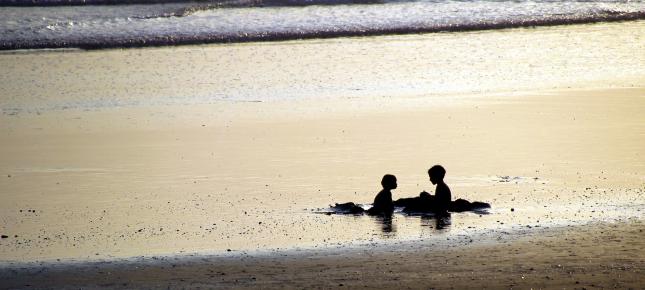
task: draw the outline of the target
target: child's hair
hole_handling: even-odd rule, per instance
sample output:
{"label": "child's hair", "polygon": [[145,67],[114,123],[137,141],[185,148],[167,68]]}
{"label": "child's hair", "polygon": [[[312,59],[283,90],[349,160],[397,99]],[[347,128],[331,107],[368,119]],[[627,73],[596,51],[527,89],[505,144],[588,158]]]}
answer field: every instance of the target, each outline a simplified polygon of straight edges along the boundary
{"label": "child's hair", "polygon": [[445,177],[446,171],[441,165],[435,165],[428,170],[428,174],[431,176],[438,177],[439,179],[443,179]]}
{"label": "child's hair", "polygon": [[382,179],[381,184],[384,188],[391,184],[396,183],[396,178],[395,176],[390,174],[385,174]]}

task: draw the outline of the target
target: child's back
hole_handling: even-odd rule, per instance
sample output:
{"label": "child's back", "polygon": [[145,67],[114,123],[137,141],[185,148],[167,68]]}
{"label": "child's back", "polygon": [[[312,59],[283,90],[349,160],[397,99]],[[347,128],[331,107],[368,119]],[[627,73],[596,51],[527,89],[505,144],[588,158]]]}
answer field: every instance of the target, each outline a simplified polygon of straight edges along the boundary
{"label": "child's back", "polygon": [[373,207],[369,210],[372,210],[378,212],[392,212],[394,208],[391,191],[386,189],[382,189],[376,196],[374,200]]}
{"label": "child's back", "polygon": [[441,182],[438,182],[436,188],[434,198],[434,204],[437,212],[443,212],[447,211],[450,207],[451,201],[451,192],[448,186],[441,179]]}
{"label": "child's back", "polygon": [[446,170],[440,165],[435,165],[428,170],[428,174],[430,178],[431,183],[436,185],[436,187],[433,204],[434,210],[437,212],[446,212],[450,208],[451,198],[451,192],[449,188],[444,181]]}

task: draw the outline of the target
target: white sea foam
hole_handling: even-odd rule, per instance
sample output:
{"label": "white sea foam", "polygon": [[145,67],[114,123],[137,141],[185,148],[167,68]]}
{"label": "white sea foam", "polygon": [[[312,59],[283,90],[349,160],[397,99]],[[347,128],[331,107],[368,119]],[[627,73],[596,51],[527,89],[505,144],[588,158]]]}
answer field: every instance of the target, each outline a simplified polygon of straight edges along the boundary
{"label": "white sea foam", "polygon": [[275,6],[263,7],[242,7],[216,8],[212,5],[191,3],[104,6],[100,5],[39,7],[0,7],[0,49],[71,47],[96,48],[219,42],[253,41],[424,32],[476,30],[541,25],[548,25],[641,19],[645,17],[645,2],[641,1],[414,1],[410,2],[390,1],[374,4],[287,6],[278,4],[294,4],[290,2],[274,2]]}

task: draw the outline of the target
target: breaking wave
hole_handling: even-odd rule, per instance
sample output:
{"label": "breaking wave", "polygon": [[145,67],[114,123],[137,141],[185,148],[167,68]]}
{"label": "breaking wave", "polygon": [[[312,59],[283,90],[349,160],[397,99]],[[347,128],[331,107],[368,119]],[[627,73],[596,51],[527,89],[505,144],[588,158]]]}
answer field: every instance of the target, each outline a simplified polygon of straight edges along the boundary
{"label": "breaking wave", "polygon": [[[102,48],[260,41],[266,41],[376,35],[439,32],[451,32],[551,25],[558,25],[645,19],[645,1],[413,1],[409,2],[393,1],[328,0],[214,1],[191,2],[167,0],[153,0],[154,4],[130,4],[141,0],[0,0],[0,29],[0,49],[71,48],[97,49]],[[28,2],[33,5],[28,7],[17,7]]]}

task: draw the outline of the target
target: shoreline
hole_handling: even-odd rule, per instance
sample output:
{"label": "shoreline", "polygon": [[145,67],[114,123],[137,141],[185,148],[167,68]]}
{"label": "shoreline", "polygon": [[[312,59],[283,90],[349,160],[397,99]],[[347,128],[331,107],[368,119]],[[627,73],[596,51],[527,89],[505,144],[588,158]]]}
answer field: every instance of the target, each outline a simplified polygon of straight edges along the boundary
{"label": "shoreline", "polygon": [[645,254],[642,250],[645,243],[641,238],[645,225],[641,218],[613,223],[596,223],[585,225],[533,230],[523,234],[501,234],[497,237],[468,237],[471,242],[461,242],[447,241],[442,244],[429,244],[421,241],[384,246],[380,245],[330,249],[290,250],[264,254],[201,255],[136,258],[131,260],[66,263],[44,263],[0,265],[0,280],[5,281],[0,289],[41,289],[78,287],[123,289],[127,288],[202,287],[229,288],[283,288],[282,281],[288,281],[292,288],[376,287],[393,288],[407,287],[416,288],[431,287],[439,289],[456,287],[460,289],[544,287],[638,288],[645,280]]}
{"label": "shoreline", "polygon": [[[644,246],[645,174],[644,69],[642,51],[643,22],[474,33],[381,37],[327,41],[305,41],[115,50],[0,54],[0,83],[5,84],[5,97],[0,99],[0,222],[0,261],[19,261],[13,264],[0,262],[0,288],[212,288],[330,288],[367,286],[373,288],[638,288],[645,284]],[[491,203],[490,215],[453,214],[449,221],[396,214],[391,221],[367,216],[322,215],[314,213],[335,202],[371,203],[384,173],[397,175],[398,185],[392,198],[417,196],[420,191],[433,191],[425,170],[434,163],[444,165],[453,198]]]}
{"label": "shoreline", "polygon": [[284,256],[315,255],[340,255],[344,253],[356,253],[372,248],[387,250],[413,251],[426,250],[430,247],[445,251],[455,247],[460,248],[489,246],[500,242],[507,243],[562,232],[573,229],[577,231],[587,230],[596,227],[622,227],[635,224],[645,226],[645,220],[639,217],[628,217],[611,220],[592,220],[582,223],[541,225],[531,226],[519,224],[495,229],[486,228],[478,229],[474,227],[458,233],[450,233],[450,230],[427,237],[396,240],[352,241],[346,243],[315,246],[303,246],[256,249],[209,250],[197,252],[163,253],[152,255],[139,255],[127,257],[50,258],[26,261],[14,260],[0,260],[0,270],[4,269],[19,268],[58,267],[91,266],[97,264],[148,264],[153,265],[162,261],[194,262],[205,258],[214,259],[236,259],[244,257],[270,258]]}
{"label": "shoreline", "polygon": [[144,48],[190,46],[214,44],[255,43],[318,40],[346,38],[355,38],[389,36],[401,36],[423,34],[496,31],[512,29],[524,29],[609,23],[632,22],[645,21],[645,12],[631,12],[618,14],[609,14],[602,16],[592,16],[588,18],[535,20],[528,20],[512,23],[496,23],[463,25],[457,28],[453,28],[449,25],[445,27],[415,27],[376,29],[368,31],[319,31],[311,34],[293,33],[262,33],[254,35],[225,35],[213,37],[208,35],[188,37],[159,36],[144,38],[113,40],[109,42],[87,42],[71,40],[63,40],[44,43],[0,43],[0,51],[40,50],[45,49],[77,49],[89,51],[112,49]]}
{"label": "shoreline", "polygon": [[[628,42],[618,49],[606,44],[642,37],[642,21],[620,24],[603,24],[463,33],[446,33],[340,39],[126,49],[100,50],[34,51],[0,53],[0,62],[10,73],[0,76],[6,84],[7,95],[0,103],[5,114],[25,112],[36,113],[52,109],[100,111],[105,108],[119,108],[173,105],[223,104],[241,102],[283,103],[299,109],[309,106],[333,106],[333,100],[342,100],[350,107],[371,105],[382,111],[388,105],[428,107],[446,100],[483,96],[487,100],[500,95],[581,88],[641,87],[643,57],[632,52],[644,49],[640,42]],[[467,43],[475,44],[479,53],[473,54],[465,47]],[[569,40],[564,36],[572,33],[584,35],[584,38]],[[586,54],[570,53],[578,47],[585,47]],[[274,72],[276,62],[286,69]],[[561,67],[562,62],[571,62],[569,66]],[[28,88],[20,84],[36,83]],[[539,40],[543,45],[534,45]]]}

